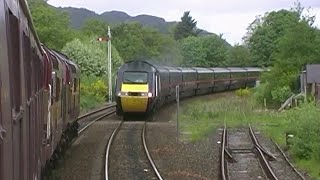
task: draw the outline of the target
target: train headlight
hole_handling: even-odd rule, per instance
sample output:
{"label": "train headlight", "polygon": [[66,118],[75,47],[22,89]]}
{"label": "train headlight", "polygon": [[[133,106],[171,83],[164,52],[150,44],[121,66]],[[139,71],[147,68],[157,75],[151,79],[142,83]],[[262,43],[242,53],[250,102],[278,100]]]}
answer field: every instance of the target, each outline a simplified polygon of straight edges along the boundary
{"label": "train headlight", "polygon": [[152,97],[152,93],[150,91],[148,94],[148,97]]}
{"label": "train headlight", "polygon": [[121,92],[121,91],[116,94],[119,96],[128,96],[128,92]]}

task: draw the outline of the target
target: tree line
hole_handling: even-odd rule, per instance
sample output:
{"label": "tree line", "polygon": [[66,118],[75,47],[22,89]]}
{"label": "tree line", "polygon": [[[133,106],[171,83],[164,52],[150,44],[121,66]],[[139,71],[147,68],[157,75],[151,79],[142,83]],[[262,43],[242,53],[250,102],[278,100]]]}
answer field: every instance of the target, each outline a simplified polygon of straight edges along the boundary
{"label": "tree line", "polygon": [[[203,36],[197,26],[197,21],[193,19],[189,12],[185,12],[178,23],[172,27],[171,34],[162,34],[158,30],[143,26],[137,23],[122,24],[111,26],[114,64],[115,69],[120,66],[123,62],[140,59],[154,61],[168,65],[210,67],[245,66],[267,67],[272,70],[262,76],[262,84],[256,94],[258,100],[265,98],[277,102],[282,102],[293,92],[298,89],[297,78],[301,70],[309,63],[320,63],[320,30],[314,26],[315,16],[303,15],[304,9],[298,1],[293,8],[269,12],[257,17],[249,26],[241,44],[230,45],[221,35],[212,34]],[[63,51],[80,65],[83,73],[89,75],[102,76],[106,68],[106,43],[97,42],[97,38],[106,35],[108,23],[98,19],[88,19],[80,30],[70,29],[70,18],[67,13],[50,6],[43,0],[28,0],[36,28],[41,41],[49,47]]]}

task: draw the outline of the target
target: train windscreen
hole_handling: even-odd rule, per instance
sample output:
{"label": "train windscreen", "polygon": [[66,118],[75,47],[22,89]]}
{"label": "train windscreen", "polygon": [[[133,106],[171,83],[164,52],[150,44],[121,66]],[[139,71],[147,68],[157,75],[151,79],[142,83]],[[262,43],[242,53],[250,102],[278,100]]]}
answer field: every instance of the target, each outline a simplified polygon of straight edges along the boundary
{"label": "train windscreen", "polygon": [[123,83],[131,83],[136,84],[134,83],[144,84],[148,82],[148,76],[147,72],[124,72],[123,79]]}

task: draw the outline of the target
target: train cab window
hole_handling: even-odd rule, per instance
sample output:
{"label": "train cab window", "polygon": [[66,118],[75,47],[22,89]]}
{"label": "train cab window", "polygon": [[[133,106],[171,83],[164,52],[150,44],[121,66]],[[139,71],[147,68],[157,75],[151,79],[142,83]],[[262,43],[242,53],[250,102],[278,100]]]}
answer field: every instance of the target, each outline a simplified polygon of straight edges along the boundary
{"label": "train cab window", "polygon": [[147,72],[124,72],[123,79],[123,83],[132,83],[136,84],[134,83],[144,84],[148,82],[148,76]]}
{"label": "train cab window", "polygon": [[8,39],[8,43],[10,47],[8,48],[9,60],[10,61],[9,68],[11,85],[11,90],[13,93],[12,97],[13,107],[16,111],[19,111],[20,107],[21,103],[22,105],[21,98],[21,83],[20,56],[20,52],[19,27],[19,23],[17,17],[14,16],[10,10],[9,11],[8,16],[9,25],[7,29],[7,33],[9,34]]}

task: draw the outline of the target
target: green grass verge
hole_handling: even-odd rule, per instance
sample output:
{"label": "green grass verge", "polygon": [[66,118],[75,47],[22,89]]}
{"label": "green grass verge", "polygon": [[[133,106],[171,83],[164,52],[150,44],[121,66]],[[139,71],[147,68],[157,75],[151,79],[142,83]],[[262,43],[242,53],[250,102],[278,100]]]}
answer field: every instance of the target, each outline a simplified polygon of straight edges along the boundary
{"label": "green grass verge", "polygon": [[182,132],[188,132],[192,141],[196,141],[206,137],[218,128],[223,126],[225,122],[228,127],[244,127],[249,123],[260,130],[266,135],[272,138],[282,146],[286,146],[286,132],[295,135],[291,140],[292,146],[290,147],[289,154],[294,158],[294,162],[302,169],[306,169],[314,178],[320,179],[320,109],[316,107],[313,103],[308,103],[304,104],[300,107],[284,112],[269,111],[261,110],[263,108],[256,103],[250,93],[237,91],[232,96],[218,97],[212,101],[194,101],[181,108],[182,116],[180,119],[180,128]]}
{"label": "green grass verge", "polygon": [[94,95],[92,95],[88,94],[90,95],[83,94],[85,95],[81,95],[80,104],[80,111],[82,112],[86,112],[86,111],[94,109],[100,106],[105,103],[104,99],[96,96]]}

